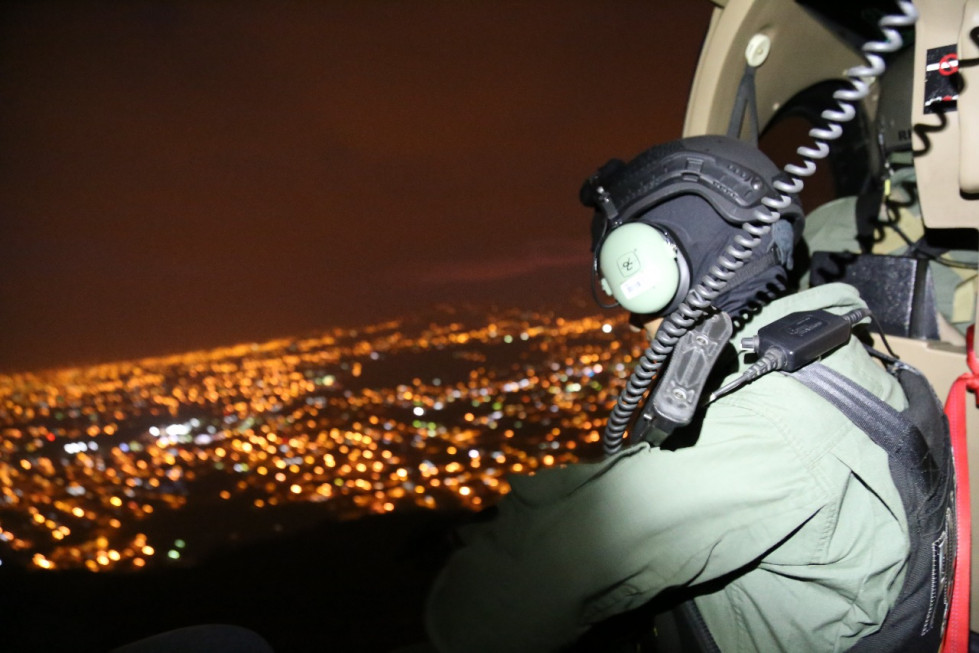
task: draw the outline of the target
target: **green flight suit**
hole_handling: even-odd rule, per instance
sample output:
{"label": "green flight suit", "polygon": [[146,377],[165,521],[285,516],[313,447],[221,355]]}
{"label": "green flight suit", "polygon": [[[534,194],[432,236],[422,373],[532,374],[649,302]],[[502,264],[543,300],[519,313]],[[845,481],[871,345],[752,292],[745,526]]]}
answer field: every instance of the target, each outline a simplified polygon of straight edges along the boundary
{"label": "green flight suit", "polygon": [[[908,550],[906,515],[889,473],[886,454],[837,410],[796,380],[774,372],[716,401],[708,409],[696,444],[673,451],[637,444],[601,462],[575,465],[511,479],[512,491],[500,501],[497,518],[463,532],[464,546],[455,553],[437,579],[427,605],[427,625],[432,642],[442,652],[538,652],[560,650],[602,619],[640,606],[668,588],[696,585],[731,575],[734,579],[695,600],[722,651],[842,651],[877,629],[897,595],[904,577]],[[830,283],[775,301],[764,309],[733,340],[753,335],[757,329],[791,312],[820,308],[840,314],[863,305],[853,287]],[[901,411],[908,404],[897,382],[854,339],[822,360]]]}

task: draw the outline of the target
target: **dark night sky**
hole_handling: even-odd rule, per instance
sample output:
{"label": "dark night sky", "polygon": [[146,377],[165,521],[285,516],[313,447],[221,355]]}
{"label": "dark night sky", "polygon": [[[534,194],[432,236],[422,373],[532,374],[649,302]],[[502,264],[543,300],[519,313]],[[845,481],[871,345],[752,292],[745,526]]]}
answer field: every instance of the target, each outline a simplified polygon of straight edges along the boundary
{"label": "dark night sky", "polygon": [[0,3],[0,371],[14,371],[167,353],[377,321],[431,304],[469,299],[508,305],[559,304],[575,288],[588,287],[588,213],[576,201],[582,180],[613,155],[627,159],[650,145],[679,136],[687,92],[712,4],[687,0],[472,2],[419,0],[60,2]]}

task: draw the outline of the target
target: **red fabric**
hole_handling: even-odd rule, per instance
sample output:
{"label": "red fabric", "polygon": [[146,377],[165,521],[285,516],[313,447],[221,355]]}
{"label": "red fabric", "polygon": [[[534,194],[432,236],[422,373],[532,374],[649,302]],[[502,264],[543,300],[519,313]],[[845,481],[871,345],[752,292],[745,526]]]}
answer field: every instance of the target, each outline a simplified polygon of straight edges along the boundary
{"label": "red fabric", "polygon": [[970,629],[971,522],[966,427],[966,391],[979,391],[979,365],[974,350],[974,325],[967,331],[967,363],[970,371],[961,375],[955,382],[950,390],[945,406],[945,412],[949,422],[957,484],[956,496],[957,546],[955,570],[949,618],[942,647],[943,653],[967,653]]}

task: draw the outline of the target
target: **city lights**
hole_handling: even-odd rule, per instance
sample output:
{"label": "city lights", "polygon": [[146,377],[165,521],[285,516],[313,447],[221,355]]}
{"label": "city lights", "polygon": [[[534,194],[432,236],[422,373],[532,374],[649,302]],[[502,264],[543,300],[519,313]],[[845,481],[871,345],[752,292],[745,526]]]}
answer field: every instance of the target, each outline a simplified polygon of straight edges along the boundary
{"label": "city lights", "polygon": [[408,509],[484,508],[508,491],[507,477],[599,455],[600,430],[642,344],[623,321],[604,315],[572,319],[515,310],[438,319],[397,321],[296,339],[282,339],[167,357],[0,377],[0,559],[40,569],[145,569],[161,565],[190,564],[203,553],[203,533],[214,547],[222,533],[209,532],[206,518],[232,506],[252,516],[292,503],[317,504],[324,518],[347,519]]}

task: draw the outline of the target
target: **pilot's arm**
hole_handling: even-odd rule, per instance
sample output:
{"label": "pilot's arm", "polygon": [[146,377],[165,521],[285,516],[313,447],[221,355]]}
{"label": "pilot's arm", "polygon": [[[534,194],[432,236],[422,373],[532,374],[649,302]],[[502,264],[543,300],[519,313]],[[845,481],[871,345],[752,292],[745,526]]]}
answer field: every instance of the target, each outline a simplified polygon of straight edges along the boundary
{"label": "pilot's arm", "polygon": [[463,532],[464,546],[453,556],[437,580],[427,604],[427,622],[431,639],[441,652],[508,651],[554,651],[574,641],[592,625],[608,617],[642,605],[666,588],[710,580],[741,568],[775,546],[818,511],[826,499],[814,485],[805,465],[767,429],[753,429],[758,417],[745,414],[741,424],[730,425],[737,436],[698,442],[697,446],[673,452],[639,445],[603,462],[542,471],[535,476],[511,478],[512,492],[501,501],[496,519]]}

